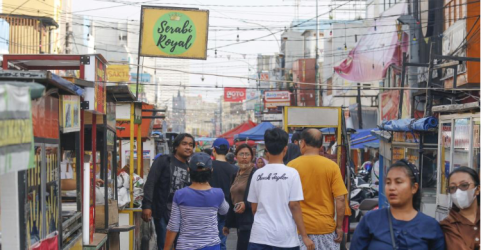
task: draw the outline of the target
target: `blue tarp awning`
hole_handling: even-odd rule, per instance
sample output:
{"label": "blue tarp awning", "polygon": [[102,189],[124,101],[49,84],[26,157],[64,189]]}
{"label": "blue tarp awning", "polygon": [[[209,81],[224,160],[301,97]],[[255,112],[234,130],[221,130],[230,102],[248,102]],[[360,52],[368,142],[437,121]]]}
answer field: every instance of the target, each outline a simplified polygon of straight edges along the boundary
{"label": "blue tarp awning", "polygon": [[271,129],[276,127],[269,122],[262,122],[255,127],[242,133],[238,134],[235,138],[240,140],[244,140],[247,139],[256,141],[259,140],[264,140],[264,134],[266,130]]}
{"label": "blue tarp awning", "polygon": [[324,128],[322,129],[319,130],[324,134],[335,134],[335,128]]}
{"label": "blue tarp awning", "polygon": [[383,121],[380,127],[382,130],[402,132],[419,131],[428,131],[437,128],[438,124],[437,118],[433,117],[425,117],[417,120],[412,118],[408,119],[401,119],[397,120]]}
{"label": "blue tarp awning", "polygon": [[57,75],[52,73],[52,79],[67,90],[68,90],[77,94],[78,95],[83,97],[85,92],[84,89],[61,77]]}
{"label": "blue tarp awning", "polygon": [[377,131],[380,129],[376,128],[373,128],[369,129],[360,129],[356,131],[356,133],[351,134],[351,149],[361,149],[366,147],[377,148],[379,147],[379,139],[371,134],[371,131]]}

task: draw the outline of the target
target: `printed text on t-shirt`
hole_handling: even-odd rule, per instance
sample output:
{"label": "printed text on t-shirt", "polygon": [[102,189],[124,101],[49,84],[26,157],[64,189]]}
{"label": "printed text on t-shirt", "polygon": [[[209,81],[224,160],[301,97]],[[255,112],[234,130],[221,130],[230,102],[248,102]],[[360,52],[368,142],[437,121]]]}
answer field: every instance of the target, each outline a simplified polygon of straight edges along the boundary
{"label": "printed text on t-shirt", "polygon": [[257,176],[257,181],[268,180],[275,180],[276,182],[280,180],[287,180],[288,178],[287,176],[286,178],[286,173],[284,173],[281,175],[280,176],[276,173],[270,173],[265,177],[264,178],[264,173],[261,173],[261,174]]}

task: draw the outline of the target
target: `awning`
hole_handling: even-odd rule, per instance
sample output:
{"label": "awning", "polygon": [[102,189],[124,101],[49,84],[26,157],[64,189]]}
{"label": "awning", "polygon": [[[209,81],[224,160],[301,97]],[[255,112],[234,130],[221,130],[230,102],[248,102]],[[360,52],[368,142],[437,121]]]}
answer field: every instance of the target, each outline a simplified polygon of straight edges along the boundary
{"label": "awning", "polygon": [[379,148],[379,139],[376,137],[372,135],[372,131],[377,131],[380,129],[376,128],[372,128],[370,129],[361,129],[356,131],[356,133],[351,134],[350,148],[352,149],[356,149],[369,148]]}
{"label": "awning", "polygon": [[32,100],[35,99],[39,98],[43,96],[45,90],[45,86],[41,84],[33,82],[27,82],[7,81],[0,81],[0,85],[6,84],[21,87],[29,87],[31,98]]}
{"label": "awning", "polygon": [[238,126],[233,129],[218,136],[220,138],[224,138],[228,140],[230,146],[231,144],[231,147],[234,143],[234,136],[246,131],[250,129],[255,127],[257,124],[249,120],[249,121],[246,122]]}
{"label": "awning", "polygon": [[235,137],[237,139],[244,140],[246,139],[258,141],[256,140],[264,140],[264,134],[266,130],[270,129],[275,128],[275,126],[269,122],[263,122],[251,129],[240,134]]}
{"label": "awning", "polygon": [[437,128],[438,124],[438,119],[434,117],[427,117],[419,119],[403,119],[397,120],[383,121],[380,127],[381,130],[394,131],[399,132],[422,131],[429,131]]}
{"label": "awning", "polygon": [[354,49],[350,51],[348,57],[337,66],[333,68],[338,75],[347,80],[357,82],[368,82],[381,80],[385,77],[388,67],[393,64],[401,66],[402,60],[402,53],[408,50],[409,39],[408,35],[404,33],[401,41],[398,37],[397,26],[397,19],[402,15],[407,13],[407,6],[406,2],[402,2],[395,5],[383,13],[381,17],[375,20],[373,25],[366,34],[362,36]]}
{"label": "awning", "polygon": [[59,89],[61,94],[72,94],[82,96],[84,95],[84,89],[61,77],[49,71],[30,71],[8,70],[0,70],[0,80],[25,81],[34,81],[40,83],[44,85],[48,88],[52,87],[52,86]]}
{"label": "awning", "polygon": [[129,88],[128,85],[119,85],[115,86],[107,86],[107,100],[111,102],[133,102],[137,99],[136,98]]}

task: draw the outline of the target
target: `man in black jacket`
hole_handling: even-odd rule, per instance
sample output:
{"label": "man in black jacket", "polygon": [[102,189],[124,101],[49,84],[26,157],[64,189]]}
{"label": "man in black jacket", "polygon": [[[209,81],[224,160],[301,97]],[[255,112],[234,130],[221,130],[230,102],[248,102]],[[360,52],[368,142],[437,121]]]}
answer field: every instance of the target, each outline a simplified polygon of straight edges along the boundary
{"label": "man in black jacket", "polygon": [[159,156],[153,163],[144,186],[144,195],[142,205],[142,219],[147,222],[153,217],[157,238],[158,249],[162,250],[164,245],[167,224],[170,218],[170,213],[174,192],[189,185],[188,164],[187,162],[193,153],[195,145],[195,140],[193,136],[189,134],[180,134],[174,139],[173,146],[173,154]]}

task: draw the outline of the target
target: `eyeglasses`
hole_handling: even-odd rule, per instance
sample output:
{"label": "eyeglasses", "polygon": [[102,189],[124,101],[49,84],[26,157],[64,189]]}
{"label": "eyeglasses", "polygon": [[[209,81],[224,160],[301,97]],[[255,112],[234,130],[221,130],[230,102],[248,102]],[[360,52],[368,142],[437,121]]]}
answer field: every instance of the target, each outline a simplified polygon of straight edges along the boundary
{"label": "eyeglasses", "polygon": [[463,183],[457,186],[453,185],[454,186],[449,186],[447,189],[448,192],[452,194],[456,193],[456,192],[458,188],[463,191],[464,191],[468,190],[470,186],[473,183]]}
{"label": "eyeglasses", "polygon": [[239,156],[242,157],[249,157],[252,155],[249,153],[239,153]]}

